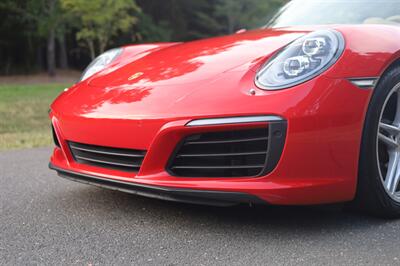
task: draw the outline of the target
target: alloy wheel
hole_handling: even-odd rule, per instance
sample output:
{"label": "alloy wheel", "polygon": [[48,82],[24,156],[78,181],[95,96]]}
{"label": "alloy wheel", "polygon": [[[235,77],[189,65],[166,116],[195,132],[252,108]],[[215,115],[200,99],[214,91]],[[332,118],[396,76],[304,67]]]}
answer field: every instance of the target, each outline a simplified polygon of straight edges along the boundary
{"label": "alloy wheel", "polygon": [[400,202],[400,126],[400,84],[397,84],[388,95],[385,101],[381,112],[378,129],[377,140],[377,160],[380,178],[387,194],[396,202]]}

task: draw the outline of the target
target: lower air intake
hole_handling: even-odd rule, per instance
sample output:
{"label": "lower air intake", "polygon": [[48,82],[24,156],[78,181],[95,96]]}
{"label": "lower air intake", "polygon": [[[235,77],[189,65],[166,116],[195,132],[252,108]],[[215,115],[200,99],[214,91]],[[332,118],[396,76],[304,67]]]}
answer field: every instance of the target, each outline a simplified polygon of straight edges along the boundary
{"label": "lower air intake", "polygon": [[89,165],[105,168],[118,170],[126,172],[137,172],[139,171],[146,152],[145,151],[126,149],[114,148],[90,145],[73,142],[68,142],[72,154],[76,162]]}
{"label": "lower air intake", "polygon": [[171,159],[167,169],[172,175],[182,177],[252,177],[259,176],[273,170],[279,160],[283,147],[286,130],[286,122],[281,122],[277,123],[272,123],[264,127],[230,131],[214,132],[209,132],[190,136],[184,139],[178,147]]}

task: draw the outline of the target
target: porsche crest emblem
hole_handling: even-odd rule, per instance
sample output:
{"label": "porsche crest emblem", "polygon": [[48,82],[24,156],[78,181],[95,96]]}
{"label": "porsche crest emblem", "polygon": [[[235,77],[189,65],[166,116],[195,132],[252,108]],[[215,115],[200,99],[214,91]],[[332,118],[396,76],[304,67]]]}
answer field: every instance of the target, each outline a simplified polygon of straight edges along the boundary
{"label": "porsche crest emblem", "polygon": [[134,74],[127,79],[130,81],[138,78],[144,74],[143,72],[138,72]]}

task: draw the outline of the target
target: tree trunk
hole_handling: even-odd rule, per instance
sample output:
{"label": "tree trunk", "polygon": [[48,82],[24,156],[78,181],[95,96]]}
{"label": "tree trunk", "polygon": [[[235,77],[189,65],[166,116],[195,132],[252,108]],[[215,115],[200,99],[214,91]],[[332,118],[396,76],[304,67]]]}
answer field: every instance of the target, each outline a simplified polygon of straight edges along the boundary
{"label": "tree trunk", "polygon": [[233,34],[235,30],[235,19],[232,15],[228,15],[228,19],[227,17],[228,23],[228,34]]}
{"label": "tree trunk", "polygon": [[65,35],[63,34],[59,36],[58,39],[60,49],[59,52],[59,56],[60,68],[63,69],[68,69],[68,61],[67,50],[66,46]]}
{"label": "tree trunk", "polygon": [[12,64],[12,58],[10,57],[8,57],[7,62],[5,68],[5,75],[9,75],[10,73],[11,68]]}
{"label": "tree trunk", "polygon": [[107,42],[105,39],[104,41],[100,41],[99,49],[100,53],[100,54],[104,53],[107,46]]}
{"label": "tree trunk", "polygon": [[44,57],[43,48],[40,44],[36,49],[37,50],[36,53],[36,63],[40,71],[45,70],[45,66]]}
{"label": "tree trunk", "polygon": [[47,45],[47,68],[49,76],[55,76],[56,72],[56,68],[55,51],[55,29],[50,29],[49,31]]}
{"label": "tree trunk", "polygon": [[96,56],[95,54],[95,50],[94,43],[93,41],[88,41],[88,45],[90,52],[91,59],[94,60]]}

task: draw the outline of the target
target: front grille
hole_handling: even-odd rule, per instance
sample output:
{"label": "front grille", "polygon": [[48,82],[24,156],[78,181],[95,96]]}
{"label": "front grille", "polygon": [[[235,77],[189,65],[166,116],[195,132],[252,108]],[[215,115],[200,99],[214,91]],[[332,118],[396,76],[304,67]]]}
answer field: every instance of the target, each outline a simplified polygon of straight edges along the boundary
{"label": "front grille", "polygon": [[69,142],[70,149],[75,161],[79,163],[100,167],[105,168],[118,170],[126,172],[137,172],[139,171],[145,155],[146,151],[138,150],[125,149],[97,146],[84,144],[73,142]]}
{"label": "front grille", "polygon": [[212,132],[193,135],[185,138],[176,151],[170,162],[168,168],[169,172],[176,176],[195,177],[238,177],[257,176],[261,174],[266,166],[269,142],[269,130],[267,126],[262,128],[217,132]]}

